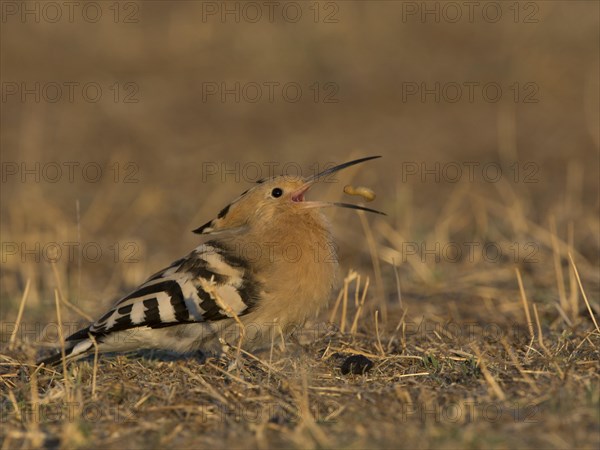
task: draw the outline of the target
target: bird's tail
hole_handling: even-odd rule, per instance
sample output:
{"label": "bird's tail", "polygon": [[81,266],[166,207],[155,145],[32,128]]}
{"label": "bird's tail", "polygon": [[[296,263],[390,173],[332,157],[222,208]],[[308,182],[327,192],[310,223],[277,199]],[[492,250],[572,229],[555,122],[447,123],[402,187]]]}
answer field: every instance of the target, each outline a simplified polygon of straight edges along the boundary
{"label": "bird's tail", "polygon": [[[70,361],[82,356],[90,350],[93,346],[92,340],[88,337],[81,337],[88,335],[81,332],[86,330],[82,330],[67,338],[65,345],[64,355],[66,360]],[[39,359],[36,363],[37,365],[44,364],[47,366],[54,366],[60,364],[63,358],[63,353],[61,349],[59,349],[49,356]]]}

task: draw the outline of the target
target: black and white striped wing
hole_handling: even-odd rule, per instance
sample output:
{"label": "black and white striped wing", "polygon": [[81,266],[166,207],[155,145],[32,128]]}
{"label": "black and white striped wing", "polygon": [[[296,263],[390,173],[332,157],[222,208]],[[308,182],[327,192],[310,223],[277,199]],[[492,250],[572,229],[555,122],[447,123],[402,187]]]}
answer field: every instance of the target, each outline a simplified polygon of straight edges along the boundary
{"label": "black and white striped wing", "polygon": [[236,316],[243,316],[252,310],[258,299],[258,288],[249,271],[246,262],[233,256],[215,242],[209,242],[198,247],[186,257],[175,262],[167,268],[155,274],[133,292],[118,301],[114,307],[88,328],[80,331],[69,337],[68,340],[78,340],[87,338],[88,333],[100,338],[114,332],[141,327],[157,328],[189,323],[199,323],[209,321],[216,321]]}

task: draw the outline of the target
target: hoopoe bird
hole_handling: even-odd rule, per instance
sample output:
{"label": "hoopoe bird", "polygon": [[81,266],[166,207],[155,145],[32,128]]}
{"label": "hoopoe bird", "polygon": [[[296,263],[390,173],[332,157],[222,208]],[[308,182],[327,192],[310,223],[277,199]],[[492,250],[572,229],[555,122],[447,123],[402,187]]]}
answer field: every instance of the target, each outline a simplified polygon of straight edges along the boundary
{"label": "hoopoe bird", "polygon": [[301,326],[327,302],[335,284],[338,261],[329,224],[321,209],[334,206],[384,214],[376,210],[353,204],[305,200],[305,194],[314,183],[340,170],[379,157],[373,156],[351,161],[331,168],[307,178],[278,176],[259,182],[221,210],[217,217],[193,231],[210,238],[186,256],[148,278],[143,284],[122,298],[93,324],[67,337],[62,350],[38,363],[55,364],[62,360],[63,354],[69,361],[93,352],[117,352],[144,349],[163,349],[183,353],[200,350],[207,353],[221,353],[226,346],[239,346],[249,351],[270,345],[276,337],[284,336]]}

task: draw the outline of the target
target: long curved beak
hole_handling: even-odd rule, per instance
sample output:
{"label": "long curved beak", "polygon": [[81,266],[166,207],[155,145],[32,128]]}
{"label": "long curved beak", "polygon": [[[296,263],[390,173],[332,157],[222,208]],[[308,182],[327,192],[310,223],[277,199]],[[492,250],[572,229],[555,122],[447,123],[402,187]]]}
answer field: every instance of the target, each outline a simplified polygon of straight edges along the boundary
{"label": "long curved beak", "polygon": [[315,182],[331,174],[351,166],[374,159],[381,158],[381,156],[369,156],[371,157],[366,157],[344,163],[325,170],[311,177],[305,179],[306,182]]}
{"label": "long curved beak", "polygon": [[353,204],[333,202],[315,201],[304,201],[304,195],[310,188],[313,184],[329,175],[351,166],[374,159],[380,158],[382,156],[371,156],[358,159],[341,164],[325,170],[315,175],[305,178],[305,183],[297,190],[291,194],[292,201],[297,202],[303,202],[305,208],[315,208],[336,206],[346,208],[360,210],[383,215],[387,215],[385,213],[369,208]]}

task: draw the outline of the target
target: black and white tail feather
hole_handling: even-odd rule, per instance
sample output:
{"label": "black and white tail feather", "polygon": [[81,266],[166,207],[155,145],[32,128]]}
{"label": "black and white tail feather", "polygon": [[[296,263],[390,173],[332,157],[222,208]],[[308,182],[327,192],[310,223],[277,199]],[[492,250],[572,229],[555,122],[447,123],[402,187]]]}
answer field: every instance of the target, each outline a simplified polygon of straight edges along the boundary
{"label": "black and white tail feather", "polygon": [[[135,290],[121,299],[105,314],[92,325],[73,334],[66,338],[65,357],[72,360],[94,350],[94,341],[104,351],[126,351],[140,348],[167,347],[180,352],[190,351],[200,347],[214,350],[219,343],[209,341],[215,336],[215,324],[224,319],[243,316],[252,311],[259,298],[258,286],[246,261],[233,255],[213,240],[201,245],[188,255],[155,274]],[[62,359],[62,351],[40,361],[48,365],[59,363]],[[195,327],[181,327],[192,323]],[[212,289],[205,289],[208,282]]]}

